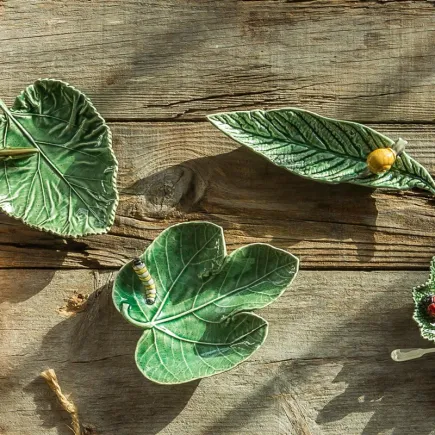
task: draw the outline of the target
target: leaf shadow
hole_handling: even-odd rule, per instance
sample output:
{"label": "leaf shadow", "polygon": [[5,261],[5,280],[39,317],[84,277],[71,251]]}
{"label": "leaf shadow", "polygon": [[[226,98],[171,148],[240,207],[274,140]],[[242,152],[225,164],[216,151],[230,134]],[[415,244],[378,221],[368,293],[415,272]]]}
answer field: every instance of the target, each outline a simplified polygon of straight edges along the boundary
{"label": "leaf shadow", "polygon": [[[169,83],[179,82],[181,87],[185,80],[182,74],[174,75],[174,70],[182,71],[186,69],[185,65],[202,50],[202,46],[214,38],[220,38],[221,28],[214,29],[212,24],[224,21],[229,24],[237,20],[237,12],[240,6],[236,0],[224,2],[198,3],[192,6],[192,11],[178,10],[178,5],[165,7],[171,13],[166,13],[164,19],[164,26],[157,21],[150,19],[143,15],[143,5],[132,5],[123,17],[126,22],[125,27],[138,29],[138,34],[132,46],[133,50],[128,56],[128,62],[120,65],[113,65],[105,79],[95,91],[89,92],[89,96],[98,95],[99,103],[97,109],[105,116],[119,118],[118,114],[126,110],[118,105],[123,100],[120,96],[128,94],[132,87],[137,87],[138,82],[142,81],[145,89],[152,82],[165,80]],[[131,101],[132,107],[136,107],[139,113],[143,113],[148,107],[154,110],[160,106],[164,112],[170,105],[175,107],[173,115],[168,117],[175,119],[194,109],[177,109],[177,104],[182,106],[191,100],[179,101],[179,97],[165,87],[160,90],[159,86],[153,92],[157,94],[150,98],[150,104],[138,106],[135,101]],[[210,84],[207,79],[205,87],[202,81],[203,76],[199,75],[189,77],[189,85],[191,92],[199,98],[207,98],[207,94]]]}
{"label": "leaf shadow", "polygon": [[[417,326],[412,319],[412,306],[407,309],[400,309],[400,315],[397,309],[387,310],[385,314],[386,319],[390,319],[391,325],[388,329],[394,331],[391,335],[383,337],[386,358],[379,360],[351,360],[345,363],[332,383],[343,383],[347,385],[345,390],[325,405],[318,415],[316,420],[318,424],[326,424],[332,422],[339,421],[353,413],[370,413],[371,415],[361,434],[370,435],[392,431],[396,435],[408,435],[412,427],[418,428],[418,435],[427,435],[432,433],[435,422],[435,416],[428,411],[434,403],[433,394],[435,383],[435,375],[432,369],[434,360],[429,356],[418,360],[401,363],[396,363],[388,357],[390,352],[397,348],[428,347],[428,342],[420,337]],[[388,303],[388,298],[386,294],[379,303]]]}
{"label": "leaf shadow", "polygon": [[[37,294],[49,284],[53,278],[56,271],[64,264],[65,260],[71,253],[78,252],[83,253],[87,247],[86,243],[70,239],[64,239],[49,233],[36,230],[13,218],[0,214],[0,242],[1,250],[0,254],[1,260],[5,267],[4,272],[3,286],[0,290],[0,306],[3,302],[14,303],[20,303]],[[31,270],[36,268],[44,269],[43,280],[33,280]],[[86,257],[82,263],[86,265]]]}
{"label": "leaf shadow", "polygon": [[[113,282],[110,278],[90,296],[86,310],[54,326],[45,336],[37,355],[33,355],[26,363],[40,371],[46,369],[45,364],[55,369],[61,386],[65,393],[72,393],[72,398],[78,407],[81,422],[95,427],[98,433],[108,433],[115,427],[119,428],[118,433],[139,434],[156,434],[171,422],[184,408],[200,381],[180,385],[168,386],[155,384],[145,378],[136,367],[134,360],[135,346],[142,332],[125,321],[114,308],[111,298],[111,291]],[[62,410],[54,395],[38,376],[23,389],[32,394],[36,405],[36,411],[46,429],[57,428],[60,434],[68,433],[69,416]],[[21,367],[20,370],[29,372],[30,368]],[[143,419],[143,426],[139,424],[138,418]]]}
{"label": "leaf shadow", "polygon": [[[404,50],[400,57],[394,60],[388,73],[381,73],[378,81],[365,83],[365,92],[358,96],[342,97],[337,96],[341,103],[340,113],[344,114],[347,120],[366,122],[372,122],[381,119],[385,122],[418,121],[416,117],[407,118],[402,109],[409,103],[406,99],[408,94],[418,88],[425,89],[425,82],[432,74],[432,59],[435,52],[435,38],[431,35],[426,35],[426,39],[413,39],[412,37],[413,31],[406,35],[411,38],[409,42],[404,45]],[[369,30],[364,36],[364,44],[370,46],[376,46],[375,54],[382,44],[390,44],[389,38],[384,38],[382,32]],[[397,114],[385,119],[386,107],[398,107]],[[367,106],[367,112],[366,119],[361,119],[361,107]],[[413,14],[412,8],[407,13]],[[359,104],[354,104],[357,97]],[[401,108],[399,103],[404,100]]]}
{"label": "leaf shadow", "polygon": [[[421,338],[417,326],[412,318],[412,303],[399,308],[391,307],[394,294],[392,288],[390,292],[380,293],[371,304],[378,306],[384,306],[386,311],[377,319],[371,319],[370,308],[358,313],[351,321],[343,323],[336,337],[355,331],[352,336],[357,338],[359,342],[355,342],[355,356],[347,358],[345,354],[342,366],[330,385],[331,390],[340,389],[340,385],[345,385],[344,391],[337,395],[320,409],[315,421],[319,426],[343,420],[353,414],[367,413],[371,414],[360,433],[364,435],[372,435],[390,432],[396,435],[408,435],[412,428],[418,428],[418,435],[426,435],[431,434],[435,423],[435,416],[427,412],[433,404],[433,389],[435,385],[435,377],[432,373],[433,361],[430,357],[404,363],[397,363],[391,360],[389,356],[392,350],[397,348],[428,347],[428,342]],[[304,365],[296,363],[300,366],[298,371],[282,373],[288,385],[299,386],[312,376]],[[370,335],[362,336],[360,331],[371,331]],[[336,352],[340,352],[340,343],[336,341]],[[342,347],[344,352],[350,348],[348,344]],[[385,356],[378,358],[379,353]],[[374,324],[370,329],[369,323]]]}
{"label": "leaf shadow", "polygon": [[[395,367],[392,360],[378,361],[376,365],[367,363],[363,364],[355,363],[346,364],[333,381],[338,382],[350,383],[344,392],[329,402],[321,411],[316,421],[321,425],[339,421],[354,413],[368,413],[372,414],[361,433],[363,435],[373,435],[390,431],[396,435],[409,435],[412,426],[419,429],[413,434],[428,435],[432,433],[435,422],[435,417],[428,411],[433,405],[433,388],[435,384],[435,376],[432,369],[434,363],[430,360],[418,361]],[[416,389],[415,385],[418,385],[418,401],[415,396]]]}
{"label": "leaf shadow", "polygon": [[[371,435],[382,433],[430,435],[435,424],[435,416],[429,412],[434,403],[433,394],[435,379],[433,372],[433,357],[428,356],[419,360],[403,363],[392,362],[389,355],[395,348],[428,347],[428,342],[420,337],[418,328],[412,318],[412,303],[403,307],[390,301],[398,291],[392,286],[385,292],[379,292],[372,302],[375,306],[384,306],[385,310],[379,318],[373,319],[370,306],[366,305],[363,310],[356,311],[352,319],[342,323],[337,322],[338,327],[332,328],[332,333],[326,334],[321,340],[325,355],[321,358],[317,349],[319,343],[312,343],[307,352],[295,358],[281,361],[274,374],[273,364],[270,369],[272,374],[270,380],[257,388],[239,404],[206,429],[204,433],[220,433],[219,428],[228,426],[230,421],[233,430],[244,427],[253,415],[246,416],[240,423],[237,418],[239,410],[249,409],[259,398],[263,398],[263,407],[272,398],[281,410],[284,422],[289,415],[287,397],[295,402],[299,411],[289,419],[293,430],[303,423],[307,430],[293,433],[310,434],[322,433],[323,426],[339,422],[355,414],[368,413],[367,421],[360,417],[354,421],[363,427],[352,429],[354,434]],[[323,399],[333,395],[332,399],[322,406]],[[354,340],[354,351],[349,346],[349,340]],[[349,427],[347,421],[342,427]],[[338,369],[338,374],[330,376]],[[323,393],[318,392],[321,385]]]}
{"label": "leaf shadow", "polygon": [[[356,249],[357,262],[368,266],[374,255],[377,209],[372,189],[348,184],[333,185],[321,183],[299,177],[275,165],[243,146],[233,151],[215,156],[189,160],[180,165],[175,165],[142,179],[125,189],[124,193],[143,196],[144,200],[134,211],[139,219],[147,217],[167,218],[183,212],[190,219],[201,219],[210,220],[228,229],[240,231],[248,239],[272,243],[279,248],[287,249],[292,246],[292,252],[301,257],[305,265],[315,262],[306,247],[299,248],[300,242],[324,244],[317,249],[325,251],[324,265],[346,261],[345,252]],[[331,258],[330,245],[338,240],[343,244],[332,254],[340,257]],[[229,244],[230,249],[238,248]]]}
{"label": "leaf shadow", "polygon": [[0,307],[3,303],[18,304],[29,299],[40,292],[50,283],[54,276],[56,271],[55,269],[51,270],[46,270],[42,275],[44,279],[34,280],[31,277],[33,272],[20,269],[12,269],[8,270],[3,269],[2,274],[2,286],[0,290]]}

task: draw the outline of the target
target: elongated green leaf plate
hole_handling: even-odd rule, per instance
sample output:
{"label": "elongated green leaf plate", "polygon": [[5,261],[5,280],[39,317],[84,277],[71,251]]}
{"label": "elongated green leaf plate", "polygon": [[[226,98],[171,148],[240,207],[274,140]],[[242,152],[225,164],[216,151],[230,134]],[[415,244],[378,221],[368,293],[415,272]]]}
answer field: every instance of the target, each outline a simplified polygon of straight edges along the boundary
{"label": "elongated green leaf plate", "polygon": [[414,319],[419,325],[422,337],[423,337],[429,340],[435,341],[435,318],[431,318],[427,310],[429,304],[428,300],[431,296],[435,296],[435,256],[430,263],[430,273],[428,281],[424,284],[416,287],[413,290],[413,296],[415,308],[414,315]]}
{"label": "elongated green leaf plate", "polygon": [[400,154],[390,170],[382,174],[366,174],[367,166],[366,161],[369,154],[376,149],[391,147],[395,141],[361,124],[326,118],[304,110],[289,108],[269,111],[260,110],[225,113],[211,115],[207,118],[218,128],[227,135],[265,157],[273,163],[301,176],[318,181],[335,184],[345,182],[377,188],[405,189],[416,188],[424,189],[435,195],[435,182],[425,168],[405,153]]}
{"label": "elongated green leaf plate", "polygon": [[6,213],[33,227],[67,237],[73,237],[107,232],[113,223],[118,199],[116,184],[117,162],[111,148],[111,132],[103,119],[84,95],[73,87],[60,81],[47,79],[38,81],[20,94],[10,110],[0,101],[4,115],[0,117],[0,200],[0,208]]}
{"label": "elongated green leaf plate", "polygon": [[115,281],[113,293],[114,304],[126,319],[144,330],[136,349],[136,362],[140,371],[152,381],[163,384],[175,384],[213,375],[231,369],[249,357],[265,341],[268,325],[264,319],[250,312],[268,305],[281,295],[290,285],[298,270],[298,259],[289,253],[264,244],[254,244],[243,247],[227,256],[222,228],[213,224],[204,222],[192,222],[176,225],[162,232],[153,242],[141,257],[157,286],[157,299],[155,305],[147,305],[142,284],[130,263],[122,268]]}

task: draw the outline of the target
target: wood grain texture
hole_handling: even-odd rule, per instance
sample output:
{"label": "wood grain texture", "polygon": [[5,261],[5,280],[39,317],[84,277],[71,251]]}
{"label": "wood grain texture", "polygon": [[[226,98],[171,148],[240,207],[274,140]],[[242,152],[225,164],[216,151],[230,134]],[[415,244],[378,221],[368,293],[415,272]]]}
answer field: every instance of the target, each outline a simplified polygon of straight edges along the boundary
{"label": "wood grain texture", "polygon": [[[115,225],[109,235],[87,237],[74,240],[65,240],[27,228],[20,223],[4,216],[0,216],[0,267],[19,267],[118,268],[146,247],[168,225],[187,220],[210,220],[224,227],[227,244],[230,250],[249,243],[266,241],[300,256],[302,268],[353,268],[426,269],[431,256],[435,254],[434,201],[422,192],[383,192],[351,185],[327,185],[303,179],[273,165],[254,153],[230,140],[208,123],[116,123],[111,125],[114,133],[114,146],[120,165],[118,182],[121,196]],[[409,140],[409,153],[435,173],[435,127],[418,125],[373,125],[377,129],[393,138],[403,137]]]}
{"label": "wood grain texture", "polygon": [[[432,355],[410,363],[394,363],[388,357],[393,348],[427,346],[428,342],[420,339],[417,325],[411,319],[410,288],[426,280],[426,272],[362,272],[302,271],[291,288],[273,304],[260,312],[270,323],[270,332],[266,343],[250,360],[232,371],[207,379],[179,386],[161,386],[150,383],[140,374],[134,363],[133,352],[141,331],[128,323],[115,310],[109,297],[114,274],[110,272],[35,270],[30,281],[19,269],[0,273],[0,291],[2,311],[0,333],[0,396],[2,400],[0,419],[3,433],[9,435],[69,435],[69,417],[60,408],[53,394],[38,374],[48,367],[55,369],[64,392],[70,392],[79,409],[82,422],[96,427],[97,433],[125,435],[162,434],[332,434],[370,434],[387,433],[427,435],[433,433],[435,418],[430,412],[435,384]],[[74,292],[91,293],[86,310],[68,319],[56,312]]]}
{"label": "wood grain texture", "polygon": [[2,76],[0,94],[8,103],[35,78],[54,77],[66,80],[88,94],[105,117],[113,119],[164,119],[169,120],[198,119],[211,112],[267,107],[299,106],[336,117],[364,121],[434,121],[433,104],[435,97],[433,66],[435,56],[433,6],[431,1],[265,1],[214,0],[195,2],[184,0],[161,2],[139,0],[31,0],[7,0],[0,3]]}

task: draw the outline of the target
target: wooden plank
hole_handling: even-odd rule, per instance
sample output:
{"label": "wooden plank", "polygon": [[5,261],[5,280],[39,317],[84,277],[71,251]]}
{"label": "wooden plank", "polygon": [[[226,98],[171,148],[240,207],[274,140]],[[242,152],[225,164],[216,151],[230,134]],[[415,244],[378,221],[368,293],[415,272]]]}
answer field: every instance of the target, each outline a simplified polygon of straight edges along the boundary
{"label": "wooden plank", "polygon": [[[412,320],[410,287],[426,281],[427,274],[420,272],[364,272],[302,271],[290,289],[276,302],[260,312],[270,323],[270,332],[266,343],[250,360],[230,372],[189,384],[171,387],[154,385],[142,377],[133,361],[134,346],[141,332],[122,319],[112,305],[109,294],[114,273],[91,271],[66,271],[34,270],[31,278],[19,270],[0,272],[0,302],[2,307],[0,342],[0,424],[3,435],[32,435],[69,434],[68,419],[45,384],[37,375],[48,367],[55,369],[65,392],[71,392],[79,408],[82,421],[95,426],[99,433],[125,435],[146,434],[276,434],[280,433],[309,434],[417,433],[432,434],[435,418],[427,410],[432,405],[435,380],[431,374],[434,357],[428,356],[418,361],[399,364],[389,360],[389,353],[395,348],[431,346],[420,338],[417,326]],[[74,292],[92,293],[86,310],[71,317],[61,316],[57,311]]]}
{"label": "wooden plank", "polygon": [[8,0],[0,3],[0,56],[2,63],[1,97],[8,103],[33,79],[48,76],[67,80],[87,93],[104,116],[113,119],[199,119],[209,112],[295,105],[335,117],[365,121],[433,121],[433,103],[435,96],[433,61],[435,57],[433,3],[429,1],[329,1],[297,2],[214,0],[197,2],[173,0],[162,3],[149,0],[93,0],[92,7],[84,0],[56,1],[34,1]]}
{"label": "wooden plank", "polygon": [[[183,221],[199,219],[212,221],[224,227],[229,250],[248,243],[268,242],[302,257],[302,268],[376,268],[427,269],[435,244],[434,203],[424,193],[406,192],[382,192],[350,185],[326,185],[305,180],[275,166],[227,138],[208,123],[186,123],[113,123],[114,147],[120,163],[119,184],[121,199],[115,224],[110,234],[67,241],[26,227],[20,223],[4,216],[0,217],[0,268],[35,267],[101,268],[108,267],[117,268],[146,247],[168,225]],[[409,152],[430,170],[435,173],[435,127],[418,125],[373,125],[377,129],[393,138],[404,137],[410,141]]]}

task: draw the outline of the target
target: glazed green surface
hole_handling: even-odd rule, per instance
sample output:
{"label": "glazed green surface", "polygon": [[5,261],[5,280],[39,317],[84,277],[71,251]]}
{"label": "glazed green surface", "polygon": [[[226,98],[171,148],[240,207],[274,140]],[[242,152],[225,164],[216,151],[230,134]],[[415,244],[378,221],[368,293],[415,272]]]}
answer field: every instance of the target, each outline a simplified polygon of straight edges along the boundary
{"label": "glazed green surface", "polygon": [[414,187],[427,190],[435,195],[435,182],[425,168],[405,153],[401,154],[388,172],[378,175],[365,173],[367,167],[366,160],[370,152],[378,148],[392,147],[394,141],[366,126],[356,123],[326,118],[303,110],[290,108],[270,111],[257,110],[246,112],[233,112],[211,115],[207,118],[218,128],[227,135],[265,157],[273,163],[301,176],[322,182],[335,183],[346,182],[378,188],[409,189]]}
{"label": "glazed green surface", "polygon": [[76,89],[62,82],[54,80],[39,80],[20,94],[10,110],[0,101],[4,115],[0,117],[0,155],[8,155],[10,150],[32,148],[39,151],[11,159],[4,158],[0,159],[0,208],[9,215],[19,219],[31,226],[67,237],[104,233],[109,229],[113,222],[118,199],[116,184],[117,163],[111,147],[111,133],[107,125],[86,97]]}
{"label": "glazed green surface", "polygon": [[173,226],[161,233],[141,257],[157,285],[157,299],[155,305],[146,305],[143,287],[130,263],[123,267],[115,280],[113,298],[115,305],[128,321],[145,330],[137,345],[136,354],[137,366],[146,377],[158,383],[171,384],[186,382],[229,370],[249,357],[264,342],[269,327],[265,320],[249,311],[261,308],[273,302],[291,283],[298,270],[298,259],[289,253],[264,244],[254,244],[243,247],[227,256],[221,227],[205,222],[191,222]]}
{"label": "glazed green surface", "polygon": [[426,306],[422,305],[422,300],[429,295],[435,295],[435,257],[431,260],[429,280],[426,283],[413,289],[413,296],[415,308],[414,313],[414,319],[419,325],[422,337],[423,337],[429,340],[435,341],[435,321],[429,317],[427,313]]}

